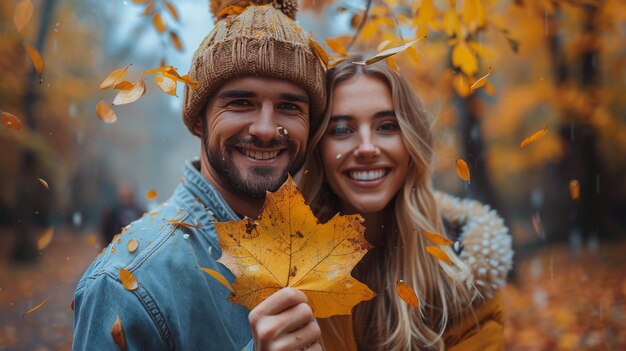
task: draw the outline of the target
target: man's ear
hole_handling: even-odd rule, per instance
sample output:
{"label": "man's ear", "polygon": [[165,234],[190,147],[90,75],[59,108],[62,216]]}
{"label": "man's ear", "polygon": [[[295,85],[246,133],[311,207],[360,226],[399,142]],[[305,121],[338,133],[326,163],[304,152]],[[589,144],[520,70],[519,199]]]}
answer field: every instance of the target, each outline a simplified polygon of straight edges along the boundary
{"label": "man's ear", "polygon": [[198,119],[193,128],[193,132],[196,136],[201,137],[202,137],[203,129],[202,131],[204,123],[202,123],[205,117],[206,116],[200,116],[201,119]]}

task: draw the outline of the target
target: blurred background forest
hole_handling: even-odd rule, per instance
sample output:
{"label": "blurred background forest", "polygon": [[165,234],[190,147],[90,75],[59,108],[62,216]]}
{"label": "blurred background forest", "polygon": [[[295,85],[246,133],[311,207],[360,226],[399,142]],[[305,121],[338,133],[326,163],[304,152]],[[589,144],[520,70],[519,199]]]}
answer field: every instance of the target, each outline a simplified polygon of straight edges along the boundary
{"label": "blurred background forest", "polygon": [[[300,0],[299,22],[333,58],[348,52],[370,55],[426,36],[410,48],[378,64],[388,64],[412,83],[432,117],[437,146],[435,186],[452,193],[485,201],[506,218],[515,244],[516,266],[504,295],[507,306],[507,346],[512,350],[626,350],[626,228],[626,2],[622,0],[380,0],[376,1]],[[96,105],[102,100],[109,104],[115,97],[114,89],[100,90],[98,86],[111,71],[130,65],[128,79],[132,82],[142,78],[141,72],[164,65],[174,65],[181,76],[187,72],[193,52],[214,24],[207,0],[8,0],[0,2],[0,263],[0,350],[68,350],[72,339],[72,293],[79,276],[106,243],[101,234],[103,217],[121,202],[132,203],[136,211],[144,210],[167,198],[178,183],[184,161],[198,154],[200,145],[181,122],[182,84],[172,96],[160,91],[152,75],[145,75],[147,94],[132,104],[113,106],[118,121],[108,124],[97,118]],[[457,176],[456,159],[466,160],[472,178],[468,184]],[[45,65],[41,74],[35,68],[28,44],[40,54]],[[519,145],[530,136],[534,140],[523,148]],[[38,310],[25,314],[42,302]]]}

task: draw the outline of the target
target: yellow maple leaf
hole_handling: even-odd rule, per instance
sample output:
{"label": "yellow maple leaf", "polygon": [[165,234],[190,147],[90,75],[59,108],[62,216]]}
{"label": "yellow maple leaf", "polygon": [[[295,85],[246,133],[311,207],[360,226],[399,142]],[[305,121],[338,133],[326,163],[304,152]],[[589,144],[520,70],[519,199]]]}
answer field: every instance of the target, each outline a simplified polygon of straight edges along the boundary
{"label": "yellow maple leaf", "polygon": [[234,292],[229,299],[233,302],[251,309],[275,292],[284,287],[293,287],[305,293],[316,318],[324,318],[336,315],[348,315],[357,303],[373,298],[375,294],[366,285],[351,277],[350,272],[371,246],[363,237],[364,228],[361,224],[362,218],[358,215],[343,216],[337,215],[324,224],[320,223],[306,204],[292,179],[288,178],[278,191],[267,195],[261,214],[256,221],[249,218],[237,221],[214,223],[224,255],[219,260],[237,277],[233,285]]}

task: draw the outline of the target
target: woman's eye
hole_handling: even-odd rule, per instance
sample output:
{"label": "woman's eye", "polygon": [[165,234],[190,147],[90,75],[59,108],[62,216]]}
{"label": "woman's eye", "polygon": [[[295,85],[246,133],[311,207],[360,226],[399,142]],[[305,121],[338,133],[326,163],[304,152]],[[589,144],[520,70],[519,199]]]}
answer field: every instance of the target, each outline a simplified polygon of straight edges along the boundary
{"label": "woman's eye", "polygon": [[332,135],[338,136],[345,135],[349,134],[351,132],[350,128],[346,125],[338,125],[331,127],[329,130],[329,134]]}
{"label": "woman's eye", "polygon": [[397,123],[393,122],[385,122],[378,127],[379,130],[387,132],[390,131],[395,131],[399,130],[399,127]]}

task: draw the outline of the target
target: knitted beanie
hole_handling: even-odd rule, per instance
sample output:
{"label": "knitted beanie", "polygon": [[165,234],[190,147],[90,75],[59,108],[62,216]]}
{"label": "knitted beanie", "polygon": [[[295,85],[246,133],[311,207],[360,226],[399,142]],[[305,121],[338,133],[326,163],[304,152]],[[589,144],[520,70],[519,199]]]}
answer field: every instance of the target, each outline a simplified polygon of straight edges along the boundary
{"label": "knitted beanie", "polygon": [[211,8],[217,23],[195,52],[189,73],[190,78],[199,83],[196,89],[191,89],[186,85],[183,109],[183,119],[189,130],[196,135],[204,115],[205,108],[212,95],[227,81],[242,76],[258,76],[288,80],[301,86],[308,92],[311,121],[311,133],[315,130],[326,106],[325,83],[325,74],[321,62],[312,49],[308,34],[294,21],[297,10],[297,0],[213,0]]}

